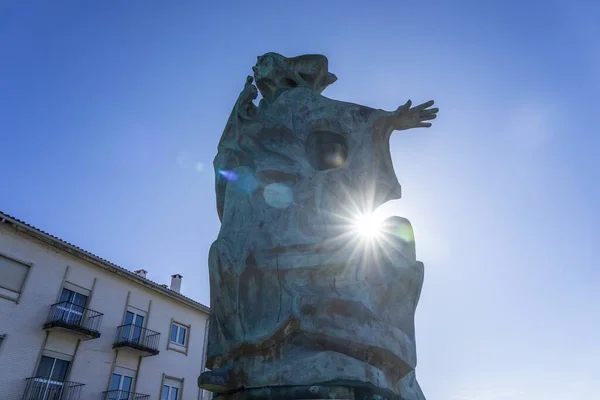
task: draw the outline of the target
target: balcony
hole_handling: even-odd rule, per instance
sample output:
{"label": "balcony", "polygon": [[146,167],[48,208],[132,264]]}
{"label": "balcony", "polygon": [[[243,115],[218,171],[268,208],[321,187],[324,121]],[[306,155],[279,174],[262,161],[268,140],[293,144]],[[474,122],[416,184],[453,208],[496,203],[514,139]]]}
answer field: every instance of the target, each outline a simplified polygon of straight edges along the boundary
{"label": "balcony", "polygon": [[143,394],[125,391],[117,390],[112,390],[110,391],[103,392],[102,400],[150,400],[150,395]]}
{"label": "balcony", "polygon": [[113,349],[127,347],[142,352],[147,356],[151,356],[159,354],[158,346],[159,348],[160,333],[132,324],[119,326],[117,329],[117,333],[113,345]]}
{"label": "balcony", "polygon": [[59,381],[38,377],[34,377],[26,379],[26,387],[23,395],[22,400],[80,400],[82,391],[84,384],[66,381]]}
{"label": "balcony", "polygon": [[68,302],[60,302],[51,306],[47,319],[44,325],[44,329],[63,329],[78,333],[90,339],[92,339],[100,337],[100,326],[103,318],[103,314],[99,312]]}

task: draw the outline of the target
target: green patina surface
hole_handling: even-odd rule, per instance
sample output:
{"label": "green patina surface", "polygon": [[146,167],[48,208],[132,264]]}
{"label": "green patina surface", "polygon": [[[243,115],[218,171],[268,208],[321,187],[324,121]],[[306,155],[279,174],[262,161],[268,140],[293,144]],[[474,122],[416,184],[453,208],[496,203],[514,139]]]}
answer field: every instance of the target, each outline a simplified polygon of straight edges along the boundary
{"label": "green patina surface", "polygon": [[[338,78],[328,71],[327,57],[318,54],[287,58],[273,52],[260,56],[234,107],[221,138],[215,162],[217,208],[222,228],[210,251],[211,314],[206,372],[199,377],[199,386],[219,394],[218,398],[237,400],[267,398],[317,398],[406,399],[424,399],[414,375],[416,364],[414,316],[423,282],[423,264],[417,261],[411,225],[405,218],[391,217],[384,222],[381,236],[373,240],[360,237],[352,229],[353,221],[388,201],[401,197],[389,150],[389,136],[394,131],[428,126],[437,113],[432,101],[412,108],[410,101],[392,112],[326,98],[320,93]],[[254,104],[260,90],[262,97],[258,106]]]}

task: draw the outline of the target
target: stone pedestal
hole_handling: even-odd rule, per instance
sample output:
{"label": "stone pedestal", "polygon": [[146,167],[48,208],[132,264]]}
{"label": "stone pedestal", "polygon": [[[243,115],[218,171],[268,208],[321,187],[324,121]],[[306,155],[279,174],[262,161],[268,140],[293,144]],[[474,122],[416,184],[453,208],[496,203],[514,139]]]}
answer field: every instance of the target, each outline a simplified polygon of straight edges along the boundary
{"label": "stone pedestal", "polygon": [[390,392],[379,390],[374,387],[323,386],[293,386],[289,387],[277,387],[243,390],[234,393],[217,395],[212,399],[217,400],[292,400],[309,399],[313,400],[322,399],[365,400],[405,400],[401,397]]}

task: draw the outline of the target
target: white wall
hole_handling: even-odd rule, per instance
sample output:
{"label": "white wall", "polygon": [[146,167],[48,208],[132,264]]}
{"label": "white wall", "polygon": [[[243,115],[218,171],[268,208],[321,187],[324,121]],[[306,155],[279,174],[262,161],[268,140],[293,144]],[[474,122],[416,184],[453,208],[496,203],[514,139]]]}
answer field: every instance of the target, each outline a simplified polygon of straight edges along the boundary
{"label": "white wall", "polygon": [[[0,400],[20,399],[25,386],[25,379],[35,374],[39,357],[42,351],[52,351],[65,354],[64,358],[73,358],[69,380],[86,384],[81,399],[100,399],[103,391],[107,390],[109,379],[115,366],[135,369],[139,368],[135,391],[151,395],[151,399],[159,399],[163,375],[183,380],[183,400],[198,399],[197,377],[203,369],[201,365],[204,348],[204,333],[208,315],[197,309],[168,297],[158,292],[56,249],[4,226],[0,226],[0,253],[33,264],[18,304],[11,300],[0,298],[0,334],[7,334],[0,348]],[[47,339],[43,327],[50,305],[56,303],[63,286],[63,280],[91,291],[87,307],[93,310],[104,313],[100,338],[79,342],[80,337],[70,332],[49,331]],[[159,346],[160,354],[140,359],[139,354],[125,349],[113,350],[112,346],[117,326],[122,325],[127,305],[140,309],[147,314],[146,327],[161,333]],[[187,355],[168,349],[171,319],[190,326]]]}

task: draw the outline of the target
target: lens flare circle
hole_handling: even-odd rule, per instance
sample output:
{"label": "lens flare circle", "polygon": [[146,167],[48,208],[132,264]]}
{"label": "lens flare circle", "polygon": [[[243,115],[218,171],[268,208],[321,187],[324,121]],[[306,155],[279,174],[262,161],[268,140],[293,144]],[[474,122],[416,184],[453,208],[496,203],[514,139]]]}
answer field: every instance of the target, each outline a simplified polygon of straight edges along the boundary
{"label": "lens flare circle", "polygon": [[263,194],[265,200],[269,205],[275,208],[282,209],[288,207],[293,201],[293,193],[291,189],[287,185],[279,183],[275,183],[265,186]]}

